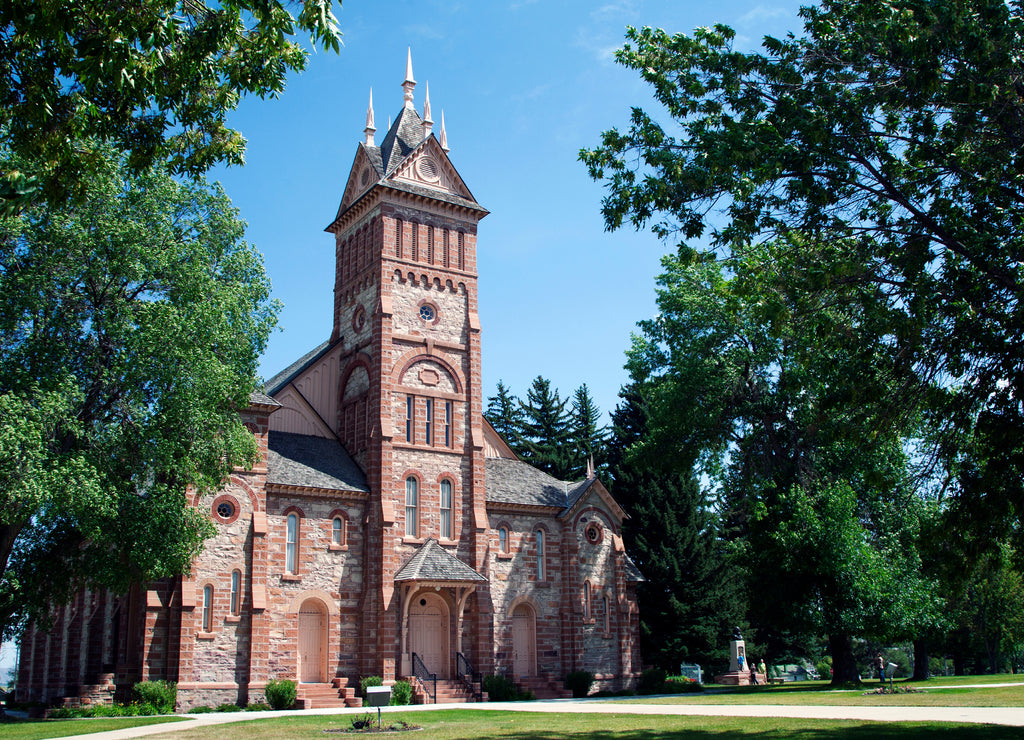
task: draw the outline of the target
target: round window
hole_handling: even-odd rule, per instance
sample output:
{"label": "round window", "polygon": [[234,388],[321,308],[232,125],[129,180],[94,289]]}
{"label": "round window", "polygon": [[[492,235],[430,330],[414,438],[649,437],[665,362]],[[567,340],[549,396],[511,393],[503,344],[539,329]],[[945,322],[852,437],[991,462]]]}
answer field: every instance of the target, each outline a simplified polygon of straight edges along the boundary
{"label": "round window", "polygon": [[603,529],[597,522],[592,522],[585,528],[585,536],[587,541],[591,544],[598,544],[602,539]]}
{"label": "round window", "polygon": [[435,307],[430,304],[425,304],[419,307],[419,315],[422,320],[426,322],[434,322],[438,316]]}
{"label": "round window", "polygon": [[366,319],[366,310],[360,305],[354,311],[352,322],[353,328],[356,332],[360,332],[365,325]]}
{"label": "round window", "polygon": [[221,501],[216,508],[217,515],[223,519],[231,519],[235,512],[233,504],[227,501]]}

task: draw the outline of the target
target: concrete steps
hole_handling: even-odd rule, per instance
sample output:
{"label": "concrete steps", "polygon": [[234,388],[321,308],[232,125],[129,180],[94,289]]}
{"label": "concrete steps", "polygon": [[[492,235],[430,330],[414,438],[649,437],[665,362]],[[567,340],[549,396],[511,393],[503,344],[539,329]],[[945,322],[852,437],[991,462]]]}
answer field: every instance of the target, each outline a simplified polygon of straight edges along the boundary
{"label": "concrete steps", "polygon": [[297,706],[302,709],[340,707],[362,707],[362,698],[356,695],[356,689],[347,685],[349,679],[337,677],[329,683],[299,683],[297,693]]}

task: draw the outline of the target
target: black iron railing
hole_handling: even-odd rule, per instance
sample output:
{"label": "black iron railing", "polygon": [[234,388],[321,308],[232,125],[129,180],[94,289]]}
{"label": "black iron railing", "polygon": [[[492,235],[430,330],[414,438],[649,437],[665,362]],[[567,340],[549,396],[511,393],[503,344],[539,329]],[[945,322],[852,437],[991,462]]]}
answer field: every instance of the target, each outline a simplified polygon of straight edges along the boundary
{"label": "black iron railing", "polygon": [[416,652],[412,652],[413,674],[423,687],[430,698],[432,703],[437,703],[437,675],[428,671],[425,665]]}
{"label": "black iron railing", "polygon": [[457,652],[457,673],[475,700],[482,701],[482,675],[474,671],[472,664],[461,652]]}

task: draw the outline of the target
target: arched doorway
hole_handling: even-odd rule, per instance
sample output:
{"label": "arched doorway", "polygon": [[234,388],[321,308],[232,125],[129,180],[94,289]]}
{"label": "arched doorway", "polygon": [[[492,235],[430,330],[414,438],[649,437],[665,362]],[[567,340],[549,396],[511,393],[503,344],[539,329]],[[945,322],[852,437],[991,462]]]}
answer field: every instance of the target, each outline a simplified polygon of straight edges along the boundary
{"label": "arched doorway", "polygon": [[326,607],[320,600],[311,598],[304,601],[299,609],[298,636],[298,674],[300,682],[309,683],[321,683],[326,681],[326,660],[327,654],[328,616]]}
{"label": "arched doorway", "polygon": [[513,676],[536,676],[536,636],[535,613],[530,605],[523,603],[514,608],[512,615]]}
{"label": "arched doorway", "polygon": [[422,593],[413,597],[408,614],[409,651],[418,655],[429,672],[437,673],[438,678],[450,678],[449,631],[449,609],[443,598],[434,593]]}

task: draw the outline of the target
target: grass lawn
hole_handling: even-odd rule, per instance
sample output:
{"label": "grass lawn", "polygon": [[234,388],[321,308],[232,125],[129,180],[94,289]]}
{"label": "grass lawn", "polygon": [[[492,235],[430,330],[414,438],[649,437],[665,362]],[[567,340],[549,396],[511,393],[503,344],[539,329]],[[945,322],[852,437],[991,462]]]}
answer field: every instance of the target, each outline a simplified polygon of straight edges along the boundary
{"label": "grass lawn", "polygon": [[181,721],[180,717],[166,716],[148,716],[143,717],[109,718],[97,718],[62,720],[44,720],[38,719],[26,720],[9,718],[7,722],[0,722],[0,737],[4,740],[35,740],[43,738],[56,738],[156,724]]}
{"label": "grass lawn", "polygon": [[[973,682],[972,677],[950,677],[926,682],[894,682],[899,687],[913,686],[919,693],[877,695],[864,693],[878,689],[878,681],[866,683],[859,689],[832,690],[827,682],[801,682],[779,686],[764,686],[734,687],[726,693],[713,689],[706,692],[673,696],[637,697],[615,700],[629,703],[741,705],[822,705],[845,706],[913,706],[1018,707],[1024,706],[1024,681],[1013,687],[983,686],[967,688],[953,688]],[[1009,682],[1019,677],[1006,675],[1003,682]],[[993,680],[986,683],[999,683]]]}
{"label": "grass lawn", "polygon": [[[1014,736],[1017,728],[941,723],[880,723],[783,719],[693,717],[660,717],[656,716],[528,713],[491,711],[446,710],[404,714],[387,712],[387,721],[403,720],[422,727],[424,731],[409,735],[410,740],[496,740],[500,738],[606,740],[650,740],[673,739],[718,740],[737,737],[764,740],[795,738],[802,740],[996,740]],[[262,720],[218,727],[214,726],[155,736],[164,740],[222,740],[226,737],[244,737],[248,740],[284,740],[294,738],[328,738],[351,727],[351,716],[299,716]],[[396,733],[389,737],[403,737]]]}

